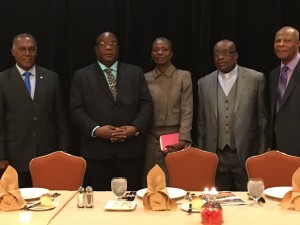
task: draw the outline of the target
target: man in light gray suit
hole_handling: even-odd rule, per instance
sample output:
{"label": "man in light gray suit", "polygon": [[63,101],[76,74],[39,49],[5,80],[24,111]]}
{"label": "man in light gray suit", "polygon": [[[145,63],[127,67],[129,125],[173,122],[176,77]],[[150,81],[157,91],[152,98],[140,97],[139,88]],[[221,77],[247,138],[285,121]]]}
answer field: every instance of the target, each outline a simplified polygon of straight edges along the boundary
{"label": "man in light gray suit", "polygon": [[216,153],[219,159],[216,176],[216,187],[220,190],[243,191],[247,189],[247,176],[245,168],[245,162],[248,157],[254,155],[264,152],[266,149],[266,135],[267,113],[265,95],[265,79],[263,74],[254,70],[237,65],[238,52],[237,54],[235,43],[229,40],[221,40],[214,45],[214,62],[217,70],[199,80],[198,85],[199,102],[198,109],[198,122],[197,126],[199,134],[198,139],[199,148]]}

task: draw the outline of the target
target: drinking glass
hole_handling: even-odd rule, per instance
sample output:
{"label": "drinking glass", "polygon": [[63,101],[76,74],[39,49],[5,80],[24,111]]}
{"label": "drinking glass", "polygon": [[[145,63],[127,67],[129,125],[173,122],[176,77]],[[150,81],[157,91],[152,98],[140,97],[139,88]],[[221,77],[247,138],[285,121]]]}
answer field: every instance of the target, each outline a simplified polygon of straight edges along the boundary
{"label": "drinking glass", "polygon": [[248,192],[250,196],[254,201],[254,202],[248,205],[252,206],[262,206],[258,203],[258,199],[262,196],[264,189],[264,183],[262,179],[260,178],[249,178],[247,186],[248,190]]}
{"label": "drinking glass", "polygon": [[127,189],[127,179],[124,177],[114,177],[113,179],[112,177],[111,184],[111,188],[113,192],[118,198],[118,200],[124,195]]}

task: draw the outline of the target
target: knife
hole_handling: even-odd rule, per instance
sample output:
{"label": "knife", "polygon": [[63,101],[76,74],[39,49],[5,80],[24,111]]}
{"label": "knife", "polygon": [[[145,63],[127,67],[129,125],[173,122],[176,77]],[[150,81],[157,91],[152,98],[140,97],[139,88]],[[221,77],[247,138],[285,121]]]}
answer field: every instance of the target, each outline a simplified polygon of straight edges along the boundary
{"label": "knife", "polygon": [[[34,207],[42,203],[40,202],[42,201],[37,201],[35,202],[30,204],[25,208],[28,209],[33,208]],[[57,197],[61,195],[60,193],[53,193],[55,194],[51,195],[51,199],[52,201]]]}
{"label": "knife", "polygon": [[41,201],[37,201],[33,203],[28,205],[26,208],[27,209],[29,209],[38,205],[41,204]]}

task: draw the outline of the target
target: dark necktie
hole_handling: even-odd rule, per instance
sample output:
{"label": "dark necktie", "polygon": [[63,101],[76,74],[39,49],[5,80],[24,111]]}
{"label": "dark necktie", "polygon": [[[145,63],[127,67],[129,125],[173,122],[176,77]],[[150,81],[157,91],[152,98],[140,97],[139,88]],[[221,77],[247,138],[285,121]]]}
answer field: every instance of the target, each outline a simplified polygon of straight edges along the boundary
{"label": "dark necktie", "polygon": [[29,76],[30,78],[31,73],[30,72],[26,72],[23,74],[25,77],[24,81],[27,88],[30,94],[31,94],[31,86]]}
{"label": "dark necktie", "polygon": [[112,94],[114,98],[115,101],[116,99],[117,94],[116,87],[116,80],[112,73],[112,69],[108,68],[104,70],[106,72],[108,80],[108,83]]}
{"label": "dark necktie", "polygon": [[277,93],[277,111],[278,111],[281,105],[282,101],[287,85],[287,80],[288,78],[287,73],[288,67],[284,65],[281,69],[281,73],[280,74],[278,86]]}

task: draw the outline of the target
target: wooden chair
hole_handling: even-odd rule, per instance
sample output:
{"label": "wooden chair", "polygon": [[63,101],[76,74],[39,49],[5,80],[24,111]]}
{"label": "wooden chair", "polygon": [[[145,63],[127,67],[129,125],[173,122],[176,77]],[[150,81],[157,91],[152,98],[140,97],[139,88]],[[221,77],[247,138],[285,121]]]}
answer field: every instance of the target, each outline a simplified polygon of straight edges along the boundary
{"label": "wooden chair", "polygon": [[215,176],[218,160],[218,158],[216,154],[198,149],[193,147],[190,147],[177,152],[169,153],[166,157],[166,162],[169,174],[170,186],[180,188],[185,190],[194,191],[203,191],[205,187],[210,188],[214,186],[215,182]]}
{"label": "wooden chair", "polygon": [[52,190],[77,190],[82,184],[85,172],[86,166],[86,161],[82,157],[74,156],[70,154],[61,151],[57,151],[43,156],[37,157],[32,159],[29,165],[33,183],[33,187],[37,187],[46,188]]}
{"label": "wooden chair", "polygon": [[300,158],[298,157],[289,155],[276,150],[272,150],[262,154],[255,156],[250,157],[247,159],[245,164],[247,172],[249,178],[262,178],[264,181],[265,188],[281,186],[292,186],[292,176],[295,171],[300,167]]}

